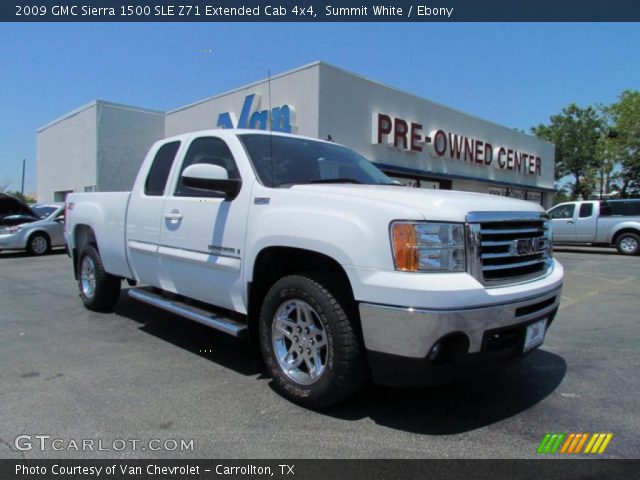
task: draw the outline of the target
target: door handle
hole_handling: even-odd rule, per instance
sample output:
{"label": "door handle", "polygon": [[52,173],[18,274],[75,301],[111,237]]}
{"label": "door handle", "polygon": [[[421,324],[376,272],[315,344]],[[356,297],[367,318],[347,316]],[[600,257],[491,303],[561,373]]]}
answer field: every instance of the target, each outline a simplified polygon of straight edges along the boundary
{"label": "door handle", "polygon": [[568,223],[566,224],[574,224],[575,222],[576,221],[570,220],[566,222]]}
{"label": "door handle", "polygon": [[183,215],[178,212],[172,212],[168,213],[164,213],[166,214],[164,215],[166,219],[174,221],[178,221],[182,219]]}

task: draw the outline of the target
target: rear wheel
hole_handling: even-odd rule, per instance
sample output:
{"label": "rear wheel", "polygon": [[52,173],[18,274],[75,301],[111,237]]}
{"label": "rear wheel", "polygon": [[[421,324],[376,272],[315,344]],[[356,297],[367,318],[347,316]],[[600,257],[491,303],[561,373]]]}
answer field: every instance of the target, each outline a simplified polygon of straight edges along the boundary
{"label": "rear wheel", "polygon": [[120,278],[109,274],[105,271],[101,258],[96,248],[91,245],[86,245],[82,250],[79,257],[78,266],[78,283],[80,295],[84,305],[87,309],[97,311],[106,311],[111,309],[118,301],[121,286],[121,282]]}
{"label": "rear wheel", "polygon": [[324,408],[344,400],[355,394],[364,384],[369,376],[361,343],[346,313],[347,309],[327,288],[327,282],[322,283],[308,276],[292,275],[278,280],[267,293],[260,314],[260,340],[262,353],[268,370],[273,379],[276,390],[291,401],[310,408]]}
{"label": "rear wheel", "polygon": [[616,241],[616,247],[619,253],[625,255],[636,255],[640,253],[640,236],[634,233],[628,232],[629,233],[624,233],[619,236]]}
{"label": "rear wheel", "polygon": [[27,251],[30,255],[39,256],[47,254],[50,250],[50,242],[49,237],[45,234],[41,232],[38,232],[31,235],[28,240],[27,245]]}

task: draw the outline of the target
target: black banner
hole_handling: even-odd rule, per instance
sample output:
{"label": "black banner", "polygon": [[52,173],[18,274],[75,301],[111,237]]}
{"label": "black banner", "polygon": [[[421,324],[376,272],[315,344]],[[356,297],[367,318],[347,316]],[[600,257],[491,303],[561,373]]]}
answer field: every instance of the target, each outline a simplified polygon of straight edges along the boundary
{"label": "black banner", "polygon": [[489,21],[542,22],[574,21],[597,22],[621,22],[640,21],[640,2],[627,0],[481,0],[432,0],[372,1],[290,0],[258,1],[254,0],[168,1],[131,0],[127,1],[103,0],[71,1],[17,0],[0,4],[0,21],[7,22],[356,22],[471,22]]}
{"label": "black banner", "polygon": [[3,480],[24,479],[55,479],[74,480],[78,479],[139,480],[178,479],[201,480],[215,479],[226,480],[230,479],[319,480],[392,480],[463,480],[467,479],[484,480],[556,479],[569,480],[590,478],[599,479],[627,479],[636,478],[640,467],[640,461],[636,460],[99,460],[0,460],[0,476]]}

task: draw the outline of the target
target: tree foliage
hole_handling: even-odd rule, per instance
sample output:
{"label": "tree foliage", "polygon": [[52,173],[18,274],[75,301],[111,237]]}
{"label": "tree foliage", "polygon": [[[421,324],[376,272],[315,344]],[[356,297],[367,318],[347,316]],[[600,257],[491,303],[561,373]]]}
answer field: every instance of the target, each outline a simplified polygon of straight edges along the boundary
{"label": "tree foliage", "polygon": [[612,125],[612,133],[609,147],[613,158],[620,167],[619,177],[621,181],[621,188],[620,193],[622,197],[640,194],[640,92],[626,90],[619,96],[619,101],[604,109],[611,117]]}
{"label": "tree foliage", "polygon": [[582,108],[572,103],[559,114],[552,116],[548,125],[542,124],[532,128],[532,132],[539,138],[552,142],[556,147],[556,163],[555,178],[559,179],[570,174],[575,178],[571,193],[572,198],[582,197],[587,198],[593,188],[592,182],[586,180],[590,170],[600,163],[599,153],[601,149],[600,143],[605,129],[604,119],[599,110],[591,106]]}

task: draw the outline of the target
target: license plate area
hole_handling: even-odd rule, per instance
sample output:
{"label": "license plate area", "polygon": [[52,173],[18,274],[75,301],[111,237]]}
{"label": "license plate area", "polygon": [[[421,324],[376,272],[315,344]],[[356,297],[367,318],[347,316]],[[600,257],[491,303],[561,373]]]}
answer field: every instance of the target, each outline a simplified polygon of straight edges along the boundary
{"label": "license plate area", "polygon": [[527,326],[525,336],[524,344],[523,348],[523,352],[526,352],[535,348],[541,345],[544,341],[547,325],[547,320],[546,318],[535,322]]}

